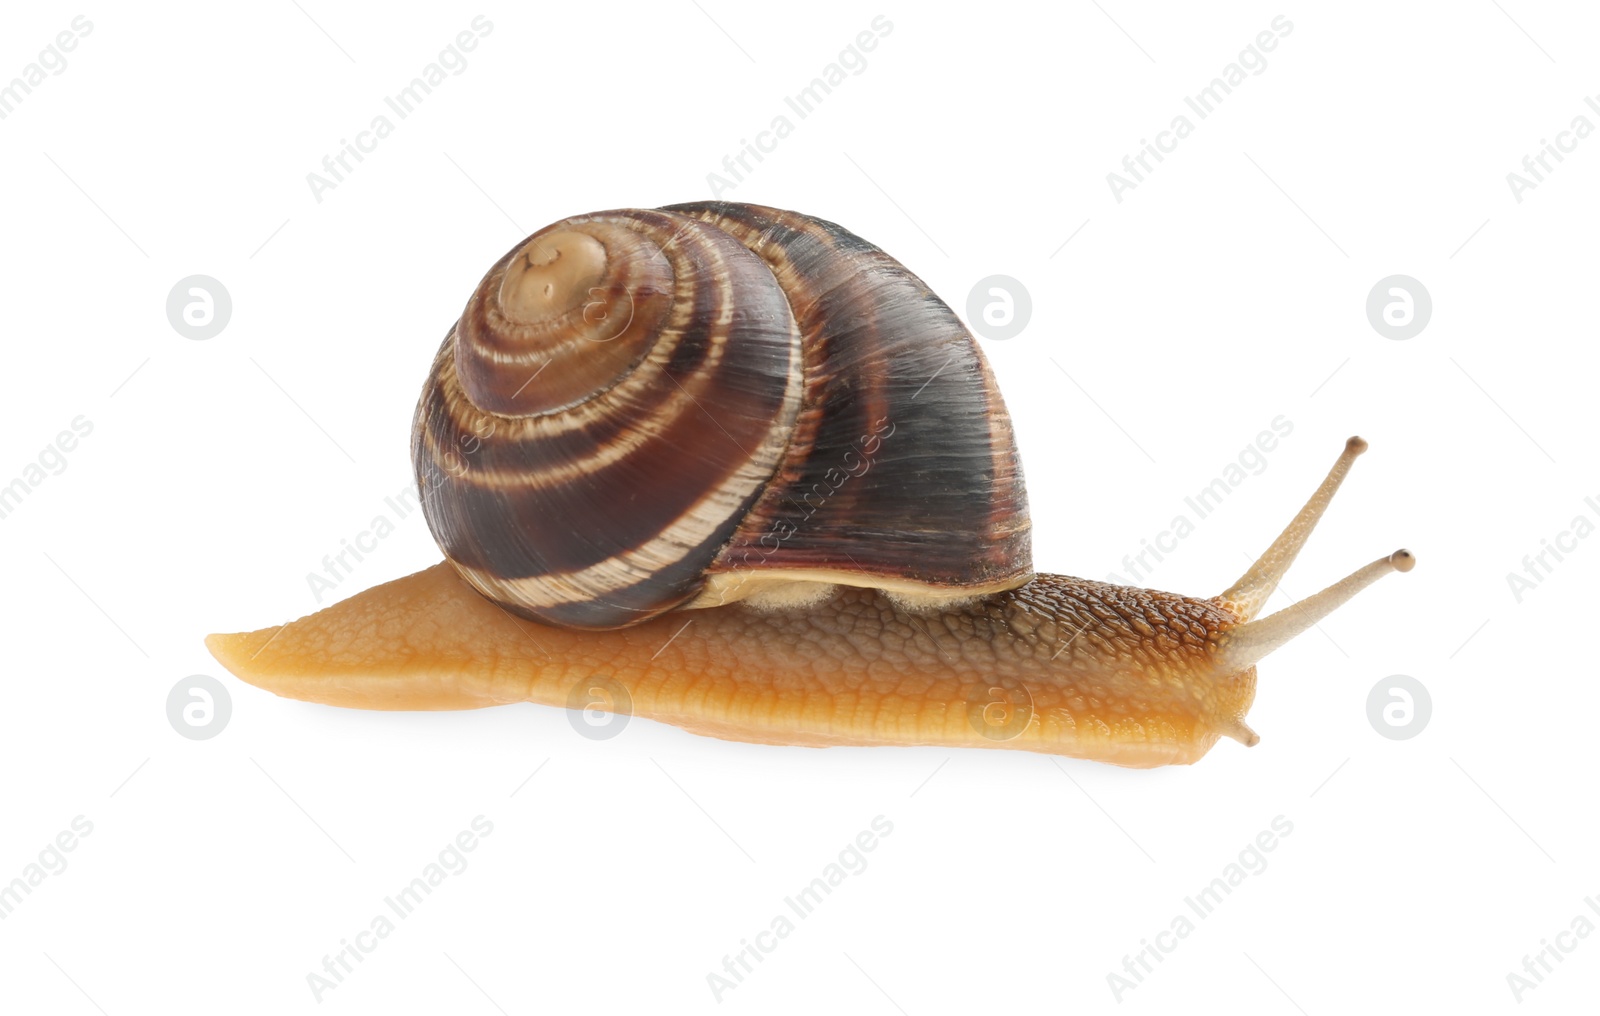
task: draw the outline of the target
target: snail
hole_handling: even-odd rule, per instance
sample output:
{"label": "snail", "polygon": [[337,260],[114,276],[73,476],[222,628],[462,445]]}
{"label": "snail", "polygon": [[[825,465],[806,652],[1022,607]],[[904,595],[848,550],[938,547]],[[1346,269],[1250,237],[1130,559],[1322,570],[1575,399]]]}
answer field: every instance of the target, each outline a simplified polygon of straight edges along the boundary
{"label": "snail", "polygon": [[1024,478],[1006,407],[978,343],[947,305],[890,255],[835,224],[806,215],[753,205],[711,202],[573,216],[527,237],[490,268],[436,354],[413,421],[412,456],[426,520],[447,561],[275,628],[207,637],[210,652],[240,679],[289,698],[371,709],[461,709],[527,701],[625,711],[724,739],[786,745],[936,745],[1026,749],[1137,767],[1196,762],[1222,737],[1257,744],[1244,716],[1254,700],[1257,662],[1389,571],[1409,571],[1415,560],[1405,549],[1376,560],[1319,593],[1267,617],[1258,617],[1366,443],[1351,437],[1321,486],[1256,563],[1224,593],[1206,599],[1034,571]]}

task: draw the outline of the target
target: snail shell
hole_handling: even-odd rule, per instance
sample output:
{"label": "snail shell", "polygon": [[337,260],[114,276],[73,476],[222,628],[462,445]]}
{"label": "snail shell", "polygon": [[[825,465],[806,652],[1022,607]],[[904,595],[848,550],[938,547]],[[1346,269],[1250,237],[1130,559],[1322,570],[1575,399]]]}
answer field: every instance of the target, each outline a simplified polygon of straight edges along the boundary
{"label": "snail shell", "polygon": [[436,356],[416,413],[412,453],[430,529],[453,567],[478,591],[516,614],[565,627],[607,629],[636,624],[670,610],[734,602],[792,603],[820,596],[837,584],[878,588],[929,608],[1021,585],[1031,577],[1030,525],[1018,452],[996,381],[970,332],[920,279],[883,251],[830,221],[759,206],[712,202],[594,213],[561,220],[521,242],[488,271]]}

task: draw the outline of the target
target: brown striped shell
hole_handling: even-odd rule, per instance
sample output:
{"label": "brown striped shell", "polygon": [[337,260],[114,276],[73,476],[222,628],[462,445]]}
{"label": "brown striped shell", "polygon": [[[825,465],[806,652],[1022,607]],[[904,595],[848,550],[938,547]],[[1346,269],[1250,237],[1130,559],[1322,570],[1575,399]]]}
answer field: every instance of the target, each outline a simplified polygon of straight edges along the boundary
{"label": "brown striped shell", "polygon": [[417,409],[412,452],[429,528],[459,573],[483,594],[521,616],[568,627],[607,629],[638,623],[666,611],[744,600],[775,603],[819,597],[836,584],[876,587],[929,606],[1018,586],[1031,577],[1030,526],[1021,469],[1008,414],[978,345],[948,306],[898,261],[835,224],[800,214],[751,205],[711,202],[577,215],[534,233],[491,267],[438,352]]}

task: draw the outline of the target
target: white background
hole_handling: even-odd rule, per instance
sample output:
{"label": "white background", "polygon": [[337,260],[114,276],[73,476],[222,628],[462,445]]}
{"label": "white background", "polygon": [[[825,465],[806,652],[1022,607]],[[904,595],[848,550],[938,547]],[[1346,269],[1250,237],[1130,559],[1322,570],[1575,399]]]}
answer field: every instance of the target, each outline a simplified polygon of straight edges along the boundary
{"label": "white background", "polygon": [[[1,124],[5,372],[0,485],[17,477],[80,414],[94,430],[0,525],[6,651],[0,716],[0,883],[16,877],[79,814],[94,824],[67,861],[0,923],[0,1009],[19,1012],[553,1012],[580,1010],[927,1013],[1022,1007],[1080,1012],[1570,1011],[1599,987],[1600,936],[1588,938],[1518,1005],[1506,978],[1600,894],[1593,796],[1597,539],[1585,541],[1518,603],[1505,577],[1582,514],[1595,519],[1593,245],[1600,139],[1587,139],[1518,203],[1505,179],[1600,93],[1592,9],[1526,0],[1405,8],[1384,4],[1140,8],[1128,2],[965,6],[946,15],[915,5],[504,5],[428,11],[304,3],[9,8],[0,40],[0,80],[19,71],[81,12],[94,30]],[[1227,586],[1305,499],[1351,432],[1373,443],[1284,586],[1296,598],[1401,545],[1419,558],[1261,665],[1254,750],[1226,740],[1196,766],[1140,772],[1019,752],[758,747],[707,740],[641,719],[610,741],[578,737],[564,711],[530,705],[442,715],[346,711],[278,699],[227,676],[202,648],[204,633],[260,628],[316,609],[306,578],[410,484],[407,427],[431,355],[483,271],[522,235],[570,213],[711,197],[708,177],[882,13],[894,27],[853,74],[726,197],[822,214],[887,248],[961,311],[976,280],[1007,273],[1029,288],[1034,316],[1020,338],[985,344],[1016,422],[1031,494],[1038,568],[1102,578],[1155,535],[1280,413],[1294,432],[1148,579],[1158,587],[1207,596]],[[448,881],[319,1004],[306,978],[480,814],[495,830]],[[1143,183],[1116,202],[1105,179],[1282,13],[1294,31]],[[453,75],[319,203],[305,180],[481,13],[494,28]],[[719,1005],[707,979],[879,814],[894,832]],[[1119,1003],[1107,979],[1280,814],[1294,827],[1253,875]],[[197,272],[222,280],[234,300],[231,323],[209,342],[180,337],[163,310],[174,282]],[[1432,693],[1432,722],[1411,741],[1382,738],[1367,719],[1367,693],[1390,674],[1414,675]],[[232,692],[232,722],[209,741],[180,738],[165,715],[175,681],[213,674]],[[1423,281],[1435,308],[1420,336],[1394,342],[1367,322],[1367,291],[1395,272]],[[432,564],[438,551],[414,514],[338,588],[338,597]]]}

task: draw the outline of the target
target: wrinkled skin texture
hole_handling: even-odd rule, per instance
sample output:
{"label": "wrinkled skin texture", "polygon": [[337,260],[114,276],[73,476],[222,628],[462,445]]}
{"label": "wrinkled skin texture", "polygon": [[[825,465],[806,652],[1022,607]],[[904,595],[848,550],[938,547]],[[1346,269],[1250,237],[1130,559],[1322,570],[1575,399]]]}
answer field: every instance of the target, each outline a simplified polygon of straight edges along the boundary
{"label": "wrinkled skin texture", "polygon": [[[1019,588],[939,611],[911,612],[874,589],[842,588],[818,604],[765,610],[742,604],[670,613],[631,628],[601,633],[559,629],[514,617],[470,589],[446,563],[356,596],[287,626],[207,639],[213,654],[238,677],[283,696],[342,706],[385,709],[454,709],[529,701],[564,707],[574,701],[620,709],[719,738],[772,744],[935,745],[1025,749],[1141,767],[1194,762],[1223,735],[1256,742],[1242,720],[1255,694],[1254,666],[1229,674],[1219,662],[1219,638],[1239,619],[1221,602],[1043,574]],[[612,702],[606,678],[627,693]]]}

